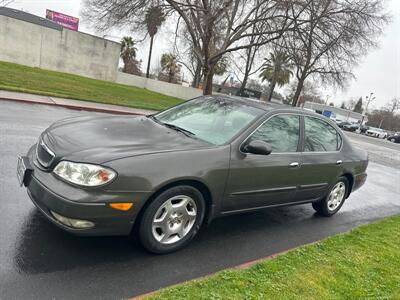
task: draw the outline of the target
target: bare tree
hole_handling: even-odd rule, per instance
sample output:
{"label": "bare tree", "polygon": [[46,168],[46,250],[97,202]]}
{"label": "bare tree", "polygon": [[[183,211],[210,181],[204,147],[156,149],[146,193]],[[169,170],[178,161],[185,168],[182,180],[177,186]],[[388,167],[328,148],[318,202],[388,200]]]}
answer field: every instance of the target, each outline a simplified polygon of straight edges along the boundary
{"label": "bare tree", "polygon": [[294,30],[284,35],[284,42],[285,50],[290,54],[296,68],[297,87],[293,98],[292,105],[297,106],[305,80],[310,77],[325,83],[330,83],[343,88],[349,79],[353,77],[352,70],[362,56],[366,54],[369,48],[376,45],[376,38],[388,20],[388,16],[383,13],[383,0],[312,0],[308,1],[300,0],[293,6],[293,10],[302,10],[301,16],[293,21],[304,23],[294,26]]}
{"label": "bare tree", "polygon": [[[200,61],[204,77],[203,94],[212,94],[212,83],[215,67],[221,57],[230,52],[266,44],[281,37],[288,30],[294,26],[294,20],[300,12],[291,9],[293,0],[197,0],[178,1],[174,0],[84,0],[84,15],[89,16],[96,26],[102,28],[108,28],[119,25],[125,25],[129,24],[141,16],[148,7],[155,6],[162,7],[166,13],[178,15],[181,19],[189,35],[195,56]],[[261,40],[253,43],[249,42],[250,36],[262,36]],[[257,30],[253,31],[254,26],[257,26]]]}
{"label": "bare tree", "polygon": [[393,114],[398,110],[400,109],[400,98],[393,98],[393,99],[389,101],[389,102],[386,106],[387,111],[388,111],[392,114]]}
{"label": "bare tree", "polygon": [[[304,83],[298,103],[299,106],[304,104],[306,102],[318,103],[323,104],[325,103],[317,86],[316,83],[310,80],[306,80]],[[296,82],[292,82],[288,87],[287,89],[288,93],[285,103],[290,104],[297,89],[297,84]]]}

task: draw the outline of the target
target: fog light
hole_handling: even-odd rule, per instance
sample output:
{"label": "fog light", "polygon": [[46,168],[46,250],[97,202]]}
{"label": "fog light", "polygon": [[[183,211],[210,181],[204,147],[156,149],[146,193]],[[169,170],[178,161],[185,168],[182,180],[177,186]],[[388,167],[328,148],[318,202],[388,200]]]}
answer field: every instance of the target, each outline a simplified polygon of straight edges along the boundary
{"label": "fog light", "polygon": [[90,221],[84,220],[74,219],[66,217],[52,211],[51,212],[51,213],[57,221],[67,226],[79,229],[85,229],[94,227],[94,223]]}

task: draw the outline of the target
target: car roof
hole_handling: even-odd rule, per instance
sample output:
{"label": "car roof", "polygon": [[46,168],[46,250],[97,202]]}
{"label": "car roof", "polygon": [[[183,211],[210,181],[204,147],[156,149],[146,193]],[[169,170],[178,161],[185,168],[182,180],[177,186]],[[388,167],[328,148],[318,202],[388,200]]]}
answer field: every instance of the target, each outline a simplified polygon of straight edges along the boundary
{"label": "car roof", "polygon": [[297,107],[294,107],[290,105],[276,103],[258,100],[256,99],[227,95],[222,95],[218,94],[218,95],[207,96],[212,97],[216,99],[220,99],[230,101],[237,102],[257,108],[261,109],[267,112],[278,110],[284,112],[294,112],[301,113],[305,115],[318,116],[323,116],[313,111],[309,111],[309,110]]}

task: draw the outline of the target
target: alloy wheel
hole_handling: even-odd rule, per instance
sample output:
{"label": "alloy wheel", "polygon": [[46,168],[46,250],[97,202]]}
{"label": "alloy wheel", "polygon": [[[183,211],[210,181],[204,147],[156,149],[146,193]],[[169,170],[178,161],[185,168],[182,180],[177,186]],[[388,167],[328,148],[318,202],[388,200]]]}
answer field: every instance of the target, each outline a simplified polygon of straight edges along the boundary
{"label": "alloy wheel", "polygon": [[328,197],[327,205],[329,210],[332,211],[336,210],[340,205],[344,199],[346,190],[346,186],[344,182],[341,181],[337,183],[336,184],[331,191]]}
{"label": "alloy wheel", "polygon": [[152,223],[152,233],[154,238],[159,242],[163,244],[171,244],[179,241],[186,236],[193,226],[196,220],[197,214],[197,207],[195,202],[191,197],[184,195],[179,195],[171,198],[164,202],[159,208],[154,216]]}

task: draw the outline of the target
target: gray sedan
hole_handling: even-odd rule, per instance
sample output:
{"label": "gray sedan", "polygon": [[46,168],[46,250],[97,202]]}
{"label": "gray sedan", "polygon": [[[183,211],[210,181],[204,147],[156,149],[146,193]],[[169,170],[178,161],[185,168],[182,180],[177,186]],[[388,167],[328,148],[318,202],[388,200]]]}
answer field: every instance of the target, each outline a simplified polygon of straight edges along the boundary
{"label": "gray sedan", "polygon": [[210,223],[215,217],[279,206],[310,203],[319,215],[331,216],[338,212],[347,197],[365,182],[368,159],[366,152],[353,147],[337,126],[325,117],[303,110],[237,98],[221,96],[204,96],[186,102],[157,114],[148,116],[103,116],[71,118],[56,122],[41,134],[37,144],[33,145],[26,155],[18,159],[17,175],[21,185],[26,185],[29,196],[40,211],[54,224],[71,233],[82,235],[121,235],[138,234],[144,247],[153,253],[166,253],[182,248],[191,241],[204,223]]}

